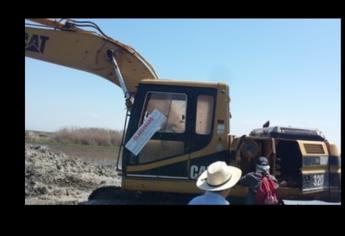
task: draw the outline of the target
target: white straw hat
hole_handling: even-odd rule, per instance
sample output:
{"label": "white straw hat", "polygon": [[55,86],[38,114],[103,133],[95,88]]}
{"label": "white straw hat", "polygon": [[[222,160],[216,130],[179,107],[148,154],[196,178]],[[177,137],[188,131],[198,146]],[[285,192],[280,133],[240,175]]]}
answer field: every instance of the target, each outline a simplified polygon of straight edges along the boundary
{"label": "white straw hat", "polygon": [[204,171],[199,177],[196,184],[198,188],[203,190],[210,191],[219,191],[227,189],[233,187],[239,180],[241,176],[242,172],[240,169],[232,166],[228,166],[225,162],[221,161],[217,161],[208,166],[207,170]]}

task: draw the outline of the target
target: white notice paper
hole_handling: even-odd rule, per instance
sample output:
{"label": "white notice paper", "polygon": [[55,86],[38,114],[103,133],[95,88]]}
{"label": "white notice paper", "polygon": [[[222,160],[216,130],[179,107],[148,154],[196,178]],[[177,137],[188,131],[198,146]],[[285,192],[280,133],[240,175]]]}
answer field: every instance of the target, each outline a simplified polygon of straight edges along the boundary
{"label": "white notice paper", "polygon": [[143,148],[151,138],[154,134],[156,132],[161,128],[161,126],[166,120],[167,119],[164,114],[162,114],[159,110],[155,109],[154,109],[152,113],[145,119],[143,123],[128,142],[125,146],[125,147],[135,155],[137,156],[138,154]]}

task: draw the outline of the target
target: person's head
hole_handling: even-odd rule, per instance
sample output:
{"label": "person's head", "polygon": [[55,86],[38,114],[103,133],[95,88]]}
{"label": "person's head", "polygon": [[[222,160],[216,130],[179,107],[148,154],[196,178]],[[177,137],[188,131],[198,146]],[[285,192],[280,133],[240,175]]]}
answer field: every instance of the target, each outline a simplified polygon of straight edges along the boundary
{"label": "person's head", "polygon": [[207,168],[199,177],[196,184],[198,188],[202,190],[216,192],[220,194],[225,197],[229,194],[230,188],[234,186],[239,180],[241,176],[242,172],[240,169],[232,166],[228,166],[225,162],[221,161],[217,161],[209,165]]}
{"label": "person's head", "polygon": [[269,171],[270,167],[269,162],[267,158],[263,156],[262,156],[258,158],[256,162],[256,171],[258,172],[269,173]]}

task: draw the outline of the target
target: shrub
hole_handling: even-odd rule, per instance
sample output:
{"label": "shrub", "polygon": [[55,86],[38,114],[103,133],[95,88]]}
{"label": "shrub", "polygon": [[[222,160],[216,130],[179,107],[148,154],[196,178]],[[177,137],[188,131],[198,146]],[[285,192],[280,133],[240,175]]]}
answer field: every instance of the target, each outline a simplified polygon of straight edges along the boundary
{"label": "shrub", "polygon": [[63,128],[54,133],[54,141],[61,143],[71,143],[76,144],[93,145],[105,146],[112,145],[120,145],[122,136],[122,132],[115,130],[106,129],[100,128],[71,128]]}

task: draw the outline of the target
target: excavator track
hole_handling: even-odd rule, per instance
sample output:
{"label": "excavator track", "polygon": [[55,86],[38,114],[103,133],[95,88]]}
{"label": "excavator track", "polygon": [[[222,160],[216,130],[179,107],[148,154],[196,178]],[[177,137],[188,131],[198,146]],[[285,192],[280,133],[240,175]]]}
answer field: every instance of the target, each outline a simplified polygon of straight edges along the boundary
{"label": "excavator track", "polygon": [[111,186],[104,186],[97,189],[91,193],[87,201],[80,204],[83,205],[187,205],[188,203],[195,195],[188,194],[166,193],[149,192],[129,191],[121,189],[121,187]]}

